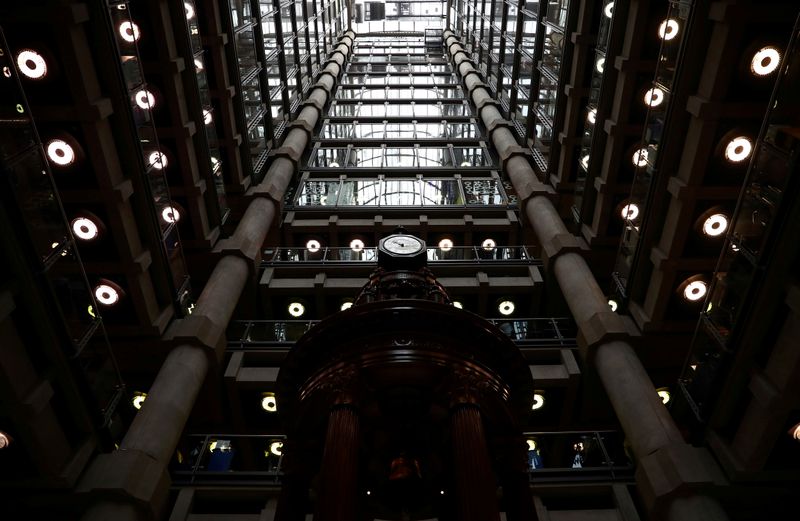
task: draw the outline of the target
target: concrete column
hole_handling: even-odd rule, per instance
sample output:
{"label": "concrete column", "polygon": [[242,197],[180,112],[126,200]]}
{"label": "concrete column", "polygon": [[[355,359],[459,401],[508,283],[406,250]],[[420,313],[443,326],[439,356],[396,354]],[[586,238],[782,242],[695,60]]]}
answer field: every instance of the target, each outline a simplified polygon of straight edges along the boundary
{"label": "concrete column", "polygon": [[455,486],[456,518],[462,521],[500,521],[499,510],[496,497],[496,486],[486,443],[484,430],[479,409],[475,404],[458,404],[451,413],[451,440],[454,454],[453,467]]}
{"label": "concrete column", "polygon": [[329,415],[321,472],[320,492],[313,521],[352,521],[357,519],[357,501],[358,497],[357,482],[359,455],[359,418],[351,404],[336,405]]}
{"label": "concrete column", "polygon": [[[515,153],[516,140],[506,126],[496,124],[503,121],[498,110],[486,101],[492,95],[482,84],[464,49],[451,31],[446,29],[443,35],[448,51],[464,81],[473,102],[480,110],[481,120],[490,131],[490,138],[501,158],[506,157],[505,171],[521,199],[526,215],[540,242],[547,251],[550,261],[550,268],[555,276],[567,303],[584,337],[597,338],[597,331],[584,331],[593,318],[609,312],[607,300],[586,262],[579,254],[564,250],[562,246],[571,243],[562,239],[570,234],[552,202],[542,195],[552,191],[537,179],[535,172],[525,157]],[[630,345],[624,341],[599,342],[593,353],[593,362],[636,457],[640,460],[662,449],[667,451],[676,446],[688,448],[676,426],[661,402],[644,368]],[[724,512],[714,499],[706,496],[691,496],[687,498],[664,497],[668,519],[677,521],[693,519],[727,520]]]}
{"label": "concrete column", "polygon": [[191,346],[179,346],[171,351],[158,374],[141,409],[135,418],[120,446],[120,450],[139,450],[165,466],[169,463],[207,372],[208,366],[208,357],[203,349]]}
{"label": "concrete column", "polygon": [[247,280],[249,273],[248,263],[243,258],[232,256],[224,256],[217,264],[197,301],[193,314],[206,317],[215,324],[223,327],[227,327]]}

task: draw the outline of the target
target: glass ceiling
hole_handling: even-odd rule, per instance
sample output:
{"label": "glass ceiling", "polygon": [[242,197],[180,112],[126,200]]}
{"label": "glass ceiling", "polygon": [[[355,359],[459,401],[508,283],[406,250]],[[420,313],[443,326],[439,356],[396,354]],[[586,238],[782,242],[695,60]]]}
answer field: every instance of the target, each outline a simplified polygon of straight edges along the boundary
{"label": "glass ceiling", "polygon": [[446,2],[434,0],[423,0],[396,2],[379,2],[356,0],[353,2],[354,16],[353,28],[358,34],[400,31],[405,32],[421,32],[427,29],[444,29]]}

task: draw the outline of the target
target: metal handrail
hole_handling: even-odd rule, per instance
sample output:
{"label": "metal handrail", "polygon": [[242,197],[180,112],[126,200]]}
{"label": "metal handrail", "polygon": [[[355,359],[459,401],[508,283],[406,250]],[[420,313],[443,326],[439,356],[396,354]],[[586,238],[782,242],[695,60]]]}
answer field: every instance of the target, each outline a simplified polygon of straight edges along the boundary
{"label": "metal handrail", "polygon": [[[271,248],[263,251],[262,266],[270,266],[290,263],[294,264],[299,263],[319,264],[342,263],[376,264],[377,260],[377,247],[367,247],[355,249],[347,247],[319,247],[310,249],[305,247],[289,248],[285,247]],[[477,263],[481,264],[506,263],[517,263],[529,265],[541,265],[541,260],[535,256],[536,247],[530,246],[497,246],[489,248],[478,246],[455,246],[450,248],[428,247],[427,252],[428,261],[435,264],[444,263]]]}
{"label": "metal handrail", "polygon": [[[320,320],[248,320],[232,322],[228,330],[228,348],[234,350],[243,350],[257,348],[270,348],[286,349],[290,347],[307,331]],[[563,347],[572,348],[576,346],[575,325],[571,319],[554,317],[538,318],[530,318],[488,319],[497,326],[520,347]]]}

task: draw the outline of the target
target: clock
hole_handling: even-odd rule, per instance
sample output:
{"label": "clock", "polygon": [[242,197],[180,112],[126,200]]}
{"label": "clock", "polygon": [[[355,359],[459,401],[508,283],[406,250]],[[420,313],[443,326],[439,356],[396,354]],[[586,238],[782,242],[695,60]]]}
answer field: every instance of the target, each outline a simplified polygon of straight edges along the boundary
{"label": "clock", "polygon": [[389,271],[400,270],[417,270],[423,267],[427,264],[427,250],[424,241],[414,236],[402,233],[396,233],[385,238],[380,241],[378,247],[378,265]]}
{"label": "clock", "polygon": [[399,255],[412,255],[421,252],[424,248],[424,243],[419,239],[413,236],[407,235],[393,235],[383,240],[382,247],[388,252]]}

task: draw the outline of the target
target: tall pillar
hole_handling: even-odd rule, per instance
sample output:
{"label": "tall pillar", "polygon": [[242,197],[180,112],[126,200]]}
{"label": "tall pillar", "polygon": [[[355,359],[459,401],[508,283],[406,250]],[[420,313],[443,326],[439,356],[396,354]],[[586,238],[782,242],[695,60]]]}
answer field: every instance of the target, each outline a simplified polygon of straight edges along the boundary
{"label": "tall pillar", "polygon": [[[667,519],[685,521],[697,519],[720,520],[727,519],[723,510],[713,497],[692,494],[691,500],[675,500],[674,491],[696,483],[710,484],[713,475],[718,474],[716,465],[709,457],[703,465],[696,464],[700,454],[685,444],[674,422],[658,399],[653,385],[630,345],[622,340],[604,341],[604,337],[623,337],[627,331],[619,317],[610,313],[606,299],[588,265],[579,253],[581,245],[565,226],[556,208],[547,196],[553,189],[539,181],[525,154],[506,125],[496,124],[505,121],[492,100],[490,92],[469,60],[468,55],[453,32],[448,29],[443,34],[448,53],[470,93],[470,98],[479,109],[481,120],[489,130],[490,139],[500,157],[504,159],[504,170],[523,202],[523,208],[544,252],[546,266],[553,272],[582,336],[591,349],[595,366],[640,465],[637,481],[640,487],[651,489],[652,503],[659,499],[666,505]],[[699,471],[693,476],[672,472],[672,480],[660,479],[659,472],[671,464],[674,470],[691,466]]]}
{"label": "tall pillar", "polygon": [[320,492],[315,514],[314,521],[354,521],[357,517],[357,481],[359,458],[359,418],[352,404],[339,404],[334,406],[329,417],[321,470]]}
{"label": "tall pillar", "polygon": [[451,440],[453,448],[453,471],[455,475],[455,489],[456,518],[460,521],[500,521],[499,510],[496,497],[496,486],[488,452],[480,410],[477,405],[470,403],[463,403],[455,406],[451,414]]}

